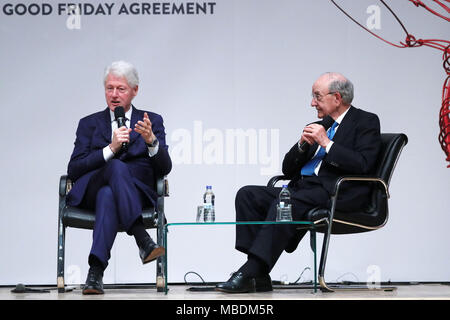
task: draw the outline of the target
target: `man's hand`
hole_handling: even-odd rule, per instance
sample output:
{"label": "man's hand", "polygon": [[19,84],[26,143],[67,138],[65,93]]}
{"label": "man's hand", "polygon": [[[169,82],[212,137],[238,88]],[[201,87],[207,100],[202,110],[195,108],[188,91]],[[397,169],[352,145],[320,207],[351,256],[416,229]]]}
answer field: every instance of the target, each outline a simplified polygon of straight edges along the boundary
{"label": "man's hand", "polygon": [[304,141],[311,145],[315,142],[317,142],[321,147],[325,148],[331,140],[328,137],[324,127],[321,125],[313,123],[306,126],[303,130],[303,131],[300,142],[301,143]]}
{"label": "man's hand", "polygon": [[139,121],[135,124],[135,128],[134,131],[140,134],[144,140],[147,144],[151,144],[156,138],[152,130],[152,125],[150,120],[146,112],[145,111],[143,121]]}
{"label": "man's hand", "polygon": [[111,150],[113,153],[117,153],[121,149],[123,141],[124,142],[129,142],[129,134],[131,131],[131,129],[124,126],[114,130],[111,144],[109,146]]}

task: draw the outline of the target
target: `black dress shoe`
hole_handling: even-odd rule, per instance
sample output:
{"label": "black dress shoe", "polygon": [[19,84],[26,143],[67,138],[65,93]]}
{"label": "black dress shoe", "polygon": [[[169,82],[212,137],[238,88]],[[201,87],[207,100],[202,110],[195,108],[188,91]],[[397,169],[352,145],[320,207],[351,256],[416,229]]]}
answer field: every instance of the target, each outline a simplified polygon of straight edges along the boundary
{"label": "black dress shoe", "polygon": [[139,247],[139,254],[143,264],[144,264],[148,263],[165,254],[165,249],[157,244],[150,238],[148,238],[143,245]]}
{"label": "black dress shoe", "polygon": [[102,277],[103,279],[103,271],[99,270],[95,268],[90,268],[87,277],[86,283],[83,289],[82,293],[83,295],[92,294],[104,294]]}
{"label": "black dress shoe", "polygon": [[220,283],[216,285],[216,290],[229,293],[236,293],[259,292],[263,292],[272,291],[272,285],[270,276],[268,274],[263,276],[257,277],[250,277],[246,276],[241,272],[235,272],[228,281],[224,283]]}

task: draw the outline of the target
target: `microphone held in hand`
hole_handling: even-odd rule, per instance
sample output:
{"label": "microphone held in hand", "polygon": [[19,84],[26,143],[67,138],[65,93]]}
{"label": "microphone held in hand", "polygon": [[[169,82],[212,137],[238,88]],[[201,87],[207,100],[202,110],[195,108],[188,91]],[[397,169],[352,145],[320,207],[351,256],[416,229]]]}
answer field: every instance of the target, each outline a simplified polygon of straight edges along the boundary
{"label": "microphone held in hand", "polygon": [[[125,126],[126,128],[126,121],[124,108],[122,106],[118,106],[114,109],[114,113],[115,119],[116,120],[118,124],[118,128]],[[127,142],[123,142],[122,145],[122,149],[126,150],[128,146],[128,144]]]}
{"label": "microphone held in hand", "polygon": [[[327,117],[323,118],[321,123],[319,124],[321,125],[325,128],[325,132],[326,131],[332,126],[335,121],[331,116],[325,116]],[[308,149],[310,145],[305,141],[304,141],[300,144],[300,148],[301,152],[306,152]]]}

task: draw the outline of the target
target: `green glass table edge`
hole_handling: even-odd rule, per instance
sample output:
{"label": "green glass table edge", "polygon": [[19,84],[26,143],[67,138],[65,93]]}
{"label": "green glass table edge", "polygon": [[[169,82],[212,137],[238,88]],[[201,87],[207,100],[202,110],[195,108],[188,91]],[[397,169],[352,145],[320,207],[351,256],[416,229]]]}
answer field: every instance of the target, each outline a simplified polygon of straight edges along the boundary
{"label": "green glass table edge", "polygon": [[167,256],[168,254],[167,249],[167,235],[169,226],[176,226],[199,225],[265,225],[281,225],[283,224],[302,225],[308,226],[310,230],[310,237],[312,238],[313,244],[314,273],[314,292],[317,293],[317,272],[316,239],[316,235],[315,226],[314,222],[308,221],[237,221],[233,222],[185,222],[165,223],[163,230],[163,246],[165,247],[164,264],[164,291],[167,296],[168,291],[168,287]]}
{"label": "green glass table edge", "polygon": [[237,225],[266,224],[302,224],[314,227],[314,222],[308,221],[238,221],[234,222],[182,222],[168,223],[164,226],[167,230],[167,227],[171,226],[182,225]]}

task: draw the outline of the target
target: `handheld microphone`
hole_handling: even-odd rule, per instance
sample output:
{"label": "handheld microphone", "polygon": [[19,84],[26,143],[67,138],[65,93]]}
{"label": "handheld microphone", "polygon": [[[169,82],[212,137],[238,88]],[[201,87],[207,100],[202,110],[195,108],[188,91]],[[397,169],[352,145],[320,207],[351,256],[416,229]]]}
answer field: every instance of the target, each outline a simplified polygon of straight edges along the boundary
{"label": "handheld microphone", "polygon": [[[125,126],[126,128],[126,121],[124,108],[121,106],[117,106],[114,110],[115,120],[116,120],[118,124],[118,128]],[[125,149],[128,147],[128,143],[127,142],[123,142],[122,144],[122,148]]]}
{"label": "handheld microphone", "polygon": [[[324,118],[323,118],[321,123],[318,124],[322,125],[325,129],[326,132],[331,126],[332,126],[335,121],[332,117],[328,115]],[[302,153],[307,151],[309,149],[310,145],[305,141],[303,141],[300,145],[300,149]]]}

